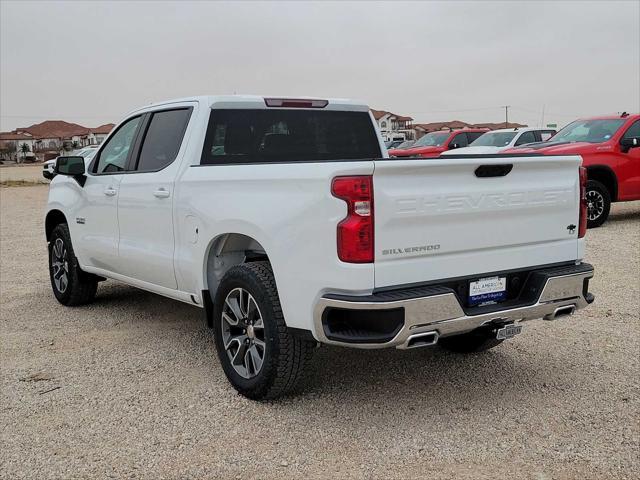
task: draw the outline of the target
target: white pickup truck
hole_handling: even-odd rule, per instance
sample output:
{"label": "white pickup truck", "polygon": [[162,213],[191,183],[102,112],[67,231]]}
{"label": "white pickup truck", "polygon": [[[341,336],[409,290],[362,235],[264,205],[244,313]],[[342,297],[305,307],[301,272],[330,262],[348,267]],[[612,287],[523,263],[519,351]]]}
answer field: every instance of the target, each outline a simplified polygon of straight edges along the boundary
{"label": "white pickup truck", "polygon": [[230,383],[242,394],[253,399],[275,398],[293,389],[317,343],[360,348],[411,348],[439,344],[458,353],[483,351],[520,332],[524,320],[564,316],[594,301],[587,287],[594,269],[582,261],[586,226],[585,177],[578,156],[474,156],[469,158],[389,159],[366,104],[339,99],[294,99],[247,96],[210,96],[171,101],[145,107],[129,114],[103,143],[87,169],[81,157],[60,157],[49,193],[45,222],[52,289],[59,302],[71,306],[93,301],[99,281],[109,278],[203,308],[213,331],[219,358]]}

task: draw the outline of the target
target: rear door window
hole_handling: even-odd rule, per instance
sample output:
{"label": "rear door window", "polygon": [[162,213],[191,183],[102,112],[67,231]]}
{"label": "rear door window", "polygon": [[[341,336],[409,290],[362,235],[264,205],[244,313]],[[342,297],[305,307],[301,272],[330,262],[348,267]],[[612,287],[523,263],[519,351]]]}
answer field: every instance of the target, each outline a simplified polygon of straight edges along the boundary
{"label": "rear door window", "polygon": [[317,111],[307,110],[265,110],[236,109],[232,110],[212,110],[201,158],[201,164],[268,163],[307,161],[370,159],[379,158],[381,154],[377,136],[368,112]]}
{"label": "rear door window", "polygon": [[140,172],[158,171],[166,167],[174,161],[180,148],[185,131],[191,114],[191,108],[153,112],[149,121],[138,160],[136,170]]}

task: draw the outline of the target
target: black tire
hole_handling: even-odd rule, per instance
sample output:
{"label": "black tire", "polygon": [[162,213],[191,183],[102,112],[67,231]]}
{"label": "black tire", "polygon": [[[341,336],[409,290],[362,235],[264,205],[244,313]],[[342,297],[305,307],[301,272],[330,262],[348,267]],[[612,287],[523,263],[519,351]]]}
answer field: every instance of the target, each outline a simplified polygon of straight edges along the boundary
{"label": "black tire", "polygon": [[[56,226],[52,232],[48,248],[49,254],[49,270],[51,283],[54,295],[59,302],[66,306],[75,306],[89,303],[94,300],[97,288],[98,278],[81,270],[74,252],[69,231],[68,225],[63,223]],[[60,282],[62,277],[66,278],[66,282]]]}
{"label": "black tire", "polygon": [[601,226],[607,219],[610,211],[611,203],[611,198],[610,193],[606,187],[601,183],[595,180],[588,180],[586,188],[586,195],[588,204],[587,213],[587,228],[595,228]]}
{"label": "black tire", "polygon": [[[267,400],[277,398],[293,391],[301,377],[306,366],[310,361],[315,343],[292,335],[287,329],[281,307],[273,274],[269,263],[264,261],[243,264],[233,267],[225,274],[217,290],[214,301],[213,332],[218,356],[228,380],[239,393],[253,400]],[[247,317],[246,323],[239,321],[237,325],[229,327],[223,317],[224,311],[228,319],[233,310],[225,300],[231,300],[236,292],[243,296],[243,291],[249,293],[256,307],[252,314],[242,315]],[[247,360],[248,349],[257,348],[257,352],[262,352],[263,358],[260,368],[255,369],[255,360]],[[242,357],[246,367],[237,363],[234,368],[231,357]],[[249,319],[250,316],[261,317],[262,330],[257,329],[258,321]],[[228,352],[225,346],[225,336],[227,340],[227,346],[232,345],[229,339],[233,338],[233,345]],[[252,311],[247,298],[247,307],[240,313]],[[264,348],[252,345],[259,340],[263,342]],[[249,323],[251,323],[251,341],[245,338],[249,333]],[[244,342],[251,345],[241,351]],[[237,333],[233,334],[230,329],[236,329]],[[240,295],[240,304],[244,301]]]}
{"label": "black tire", "polygon": [[495,338],[495,330],[490,330],[480,328],[464,334],[441,338],[438,344],[447,350],[458,353],[480,353],[500,345],[503,341]]}

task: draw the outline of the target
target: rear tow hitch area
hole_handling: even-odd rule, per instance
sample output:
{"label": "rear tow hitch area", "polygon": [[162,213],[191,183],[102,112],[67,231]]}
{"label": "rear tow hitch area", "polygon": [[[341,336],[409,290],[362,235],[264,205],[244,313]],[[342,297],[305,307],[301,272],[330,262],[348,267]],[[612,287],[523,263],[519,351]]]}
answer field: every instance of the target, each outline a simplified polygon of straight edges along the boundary
{"label": "rear tow hitch area", "polygon": [[500,340],[504,340],[512,338],[522,332],[523,326],[521,325],[510,324],[496,330],[496,339]]}

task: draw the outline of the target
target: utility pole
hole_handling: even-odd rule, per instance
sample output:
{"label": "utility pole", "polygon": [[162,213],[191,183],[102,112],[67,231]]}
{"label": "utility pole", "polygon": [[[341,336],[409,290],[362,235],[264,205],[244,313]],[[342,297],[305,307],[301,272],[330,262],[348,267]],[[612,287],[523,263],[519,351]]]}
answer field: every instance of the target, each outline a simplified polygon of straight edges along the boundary
{"label": "utility pole", "polygon": [[505,128],[508,128],[508,109],[511,107],[508,105],[503,106],[503,107],[505,110]]}

